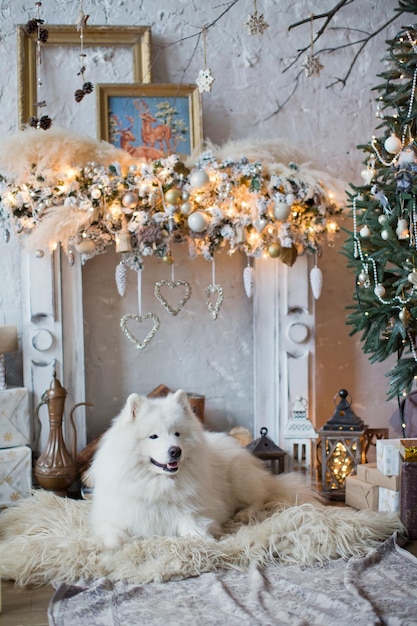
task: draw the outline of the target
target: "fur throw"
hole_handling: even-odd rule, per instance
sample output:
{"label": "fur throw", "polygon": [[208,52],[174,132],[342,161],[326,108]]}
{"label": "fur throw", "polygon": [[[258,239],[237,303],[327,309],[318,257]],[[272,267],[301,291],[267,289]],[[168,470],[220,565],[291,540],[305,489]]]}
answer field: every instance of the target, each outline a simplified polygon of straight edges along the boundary
{"label": "fur throw", "polygon": [[403,533],[404,529],[397,514],[366,511],[355,511],[349,508],[307,504],[267,511],[259,520],[248,526],[229,523],[221,540],[191,537],[151,537],[144,539],[135,538],[113,552],[105,552],[96,538],[92,536],[88,521],[90,501],[77,501],[59,497],[47,491],[36,491],[34,495],[2,513],[0,517],[0,564],[2,577],[15,580],[18,585],[41,585],[57,581],[72,583],[80,579],[93,580],[102,577],[139,583],[185,578],[220,569],[246,571],[253,562],[263,565],[279,562],[285,564],[320,564],[333,559],[363,556],[396,531]]}

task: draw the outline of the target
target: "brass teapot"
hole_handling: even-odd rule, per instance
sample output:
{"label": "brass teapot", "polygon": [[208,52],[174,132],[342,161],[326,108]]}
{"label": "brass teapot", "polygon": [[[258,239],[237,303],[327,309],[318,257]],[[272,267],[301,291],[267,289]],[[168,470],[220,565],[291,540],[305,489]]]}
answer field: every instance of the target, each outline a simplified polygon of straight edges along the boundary
{"label": "brass teapot", "polygon": [[40,407],[47,403],[50,429],[46,447],[35,463],[34,474],[40,486],[45,489],[54,491],[58,495],[66,495],[67,490],[77,477],[78,473],[78,465],[76,460],[77,450],[77,434],[73,416],[75,410],[80,406],[94,406],[90,403],[84,402],[76,404],[71,411],[70,418],[73,434],[72,454],[67,450],[64,440],[62,427],[65,401],[67,394],[66,389],[62,387],[54,372],[50,387],[42,396],[42,400],[36,410],[37,419],[40,423],[39,414]]}

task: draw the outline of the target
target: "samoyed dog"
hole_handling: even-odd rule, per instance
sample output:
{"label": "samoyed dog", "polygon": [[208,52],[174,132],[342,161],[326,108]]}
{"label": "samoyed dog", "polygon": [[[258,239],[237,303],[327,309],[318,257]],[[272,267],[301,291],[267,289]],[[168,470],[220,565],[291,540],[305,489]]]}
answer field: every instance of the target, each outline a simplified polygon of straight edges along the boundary
{"label": "samoyed dog", "polygon": [[153,535],[174,536],[196,535],[218,537],[222,534],[222,524],[235,516],[245,524],[270,501],[291,505],[305,500],[306,492],[298,475],[290,474],[275,476],[266,470],[263,463],[242,447],[235,438],[223,433],[205,431],[192,410],[185,392],[180,390],[163,398],[149,398],[133,394],[128,397],[126,405],[102,438],[89,471],[89,479],[93,486],[91,513],[91,523],[93,531],[109,549],[117,547],[129,537],[144,537]]}

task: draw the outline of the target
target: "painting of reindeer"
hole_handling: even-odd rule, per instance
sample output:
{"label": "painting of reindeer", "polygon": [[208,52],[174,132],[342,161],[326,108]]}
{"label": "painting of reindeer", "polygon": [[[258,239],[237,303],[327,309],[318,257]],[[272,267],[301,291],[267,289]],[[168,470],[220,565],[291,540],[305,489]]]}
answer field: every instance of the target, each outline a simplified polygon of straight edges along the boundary
{"label": "painting of reindeer", "polygon": [[200,98],[198,90],[195,85],[150,85],[98,85],[100,112],[100,134],[103,139],[125,150],[135,158],[148,161],[162,158],[171,154],[177,154],[182,157],[191,155],[193,151],[201,147],[202,139],[202,127]]}

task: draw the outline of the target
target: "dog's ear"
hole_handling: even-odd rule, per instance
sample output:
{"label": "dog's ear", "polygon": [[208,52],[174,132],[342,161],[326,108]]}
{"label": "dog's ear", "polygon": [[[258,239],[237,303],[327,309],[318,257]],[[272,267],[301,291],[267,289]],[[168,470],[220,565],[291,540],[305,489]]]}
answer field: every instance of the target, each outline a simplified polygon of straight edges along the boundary
{"label": "dog's ear", "polygon": [[139,412],[140,407],[141,407],[146,399],[136,393],[129,394],[126,404],[126,413],[125,411],[127,421],[131,421],[135,420]]}
{"label": "dog's ear", "polygon": [[190,409],[190,406],[187,394],[186,392],[180,389],[176,391],[173,395],[174,398],[179,405],[186,409]]}

